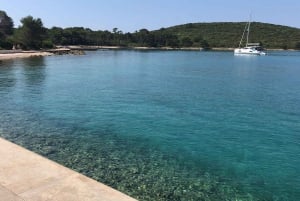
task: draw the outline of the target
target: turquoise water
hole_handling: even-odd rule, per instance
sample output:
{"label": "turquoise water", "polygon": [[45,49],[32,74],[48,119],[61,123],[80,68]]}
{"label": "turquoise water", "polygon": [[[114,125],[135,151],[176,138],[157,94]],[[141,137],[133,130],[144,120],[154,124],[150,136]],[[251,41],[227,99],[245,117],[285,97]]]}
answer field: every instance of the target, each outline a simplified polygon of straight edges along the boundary
{"label": "turquoise water", "polygon": [[12,141],[141,200],[296,200],[300,199],[300,52],[270,52],[267,57],[235,56],[230,52],[150,51],[127,51],[101,51],[89,52],[83,56],[61,56],[43,57],[0,62],[0,136]]}

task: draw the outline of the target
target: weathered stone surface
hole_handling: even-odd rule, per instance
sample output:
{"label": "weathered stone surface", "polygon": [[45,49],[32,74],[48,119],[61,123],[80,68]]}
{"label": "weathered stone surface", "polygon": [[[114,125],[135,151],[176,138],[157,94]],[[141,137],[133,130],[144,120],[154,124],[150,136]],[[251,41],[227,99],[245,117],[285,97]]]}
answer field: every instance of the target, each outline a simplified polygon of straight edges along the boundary
{"label": "weathered stone surface", "polygon": [[0,138],[0,197],[5,199],[3,200],[22,201],[42,201],[46,200],[65,201],[99,201],[133,201],[134,199],[118,191],[67,168],[25,149],[19,146]]}

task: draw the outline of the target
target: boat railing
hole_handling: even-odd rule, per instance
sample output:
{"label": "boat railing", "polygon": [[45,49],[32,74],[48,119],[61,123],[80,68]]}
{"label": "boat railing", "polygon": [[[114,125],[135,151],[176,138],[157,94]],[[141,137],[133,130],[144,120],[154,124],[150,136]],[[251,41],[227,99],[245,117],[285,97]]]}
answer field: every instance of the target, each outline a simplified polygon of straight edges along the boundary
{"label": "boat railing", "polygon": [[248,43],[247,46],[260,46],[260,43]]}

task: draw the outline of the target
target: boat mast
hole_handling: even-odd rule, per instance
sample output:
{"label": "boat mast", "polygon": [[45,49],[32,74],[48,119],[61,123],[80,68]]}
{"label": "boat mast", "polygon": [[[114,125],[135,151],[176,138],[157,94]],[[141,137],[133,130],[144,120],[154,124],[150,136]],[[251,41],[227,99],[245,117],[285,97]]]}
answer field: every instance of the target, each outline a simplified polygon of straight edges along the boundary
{"label": "boat mast", "polygon": [[250,29],[251,21],[251,17],[252,17],[250,13],[249,23],[248,21],[247,35],[246,46],[247,47],[248,46],[249,38]]}
{"label": "boat mast", "polygon": [[241,47],[244,37],[245,33],[247,29],[248,23],[246,23],[246,25],[244,29],[242,37],[239,44],[239,49]]}

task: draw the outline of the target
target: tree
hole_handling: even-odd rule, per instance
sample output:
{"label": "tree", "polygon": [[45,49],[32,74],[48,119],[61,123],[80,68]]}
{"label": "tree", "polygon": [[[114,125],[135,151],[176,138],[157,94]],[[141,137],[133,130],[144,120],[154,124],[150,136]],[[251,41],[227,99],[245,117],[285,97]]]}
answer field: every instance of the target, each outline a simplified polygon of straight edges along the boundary
{"label": "tree", "polygon": [[88,33],[90,32],[89,30],[82,27],[73,27],[71,28],[67,28],[63,30],[63,41],[64,39],[63,45],[83,45],[88,44],[87,37]]}
{"label": "tree", "polygon": [[6,12],[0,10],[0,47],[7,48],[11,48],[12,46],[11,40],[9,38],[11,34],[12,36],[13,30],[13,20],[8,16],[7,16]]}
{"label": "tree", "polygon": [[116,45],[120,46],[122,42],[122,39],[123,33],[120,29],[119,31],[118,28],[113,28],[113,37],[114,39],[113,44]]}
{"label": "tree", "polygon": [[296,42],[295,47],[295,49],[300,50],[300,42]]}
{"label": "tree", "polygon": [[181,44],[183,47],[191,47],[193,44],[192,40],[188,37],[184,37],[183,39],[182,37]]}
{"label": "tree", "polygon": [[59,27],[52,27],[52,28],[48,30],[48,34],[52,42],[57,45],[61,45],[62,44],[63,34],[63,29]]}
{"label": "tree", "polygon": [[0,10],[0,33],[7,36],[7,35],[11,35],[13,32],[13,20],[8,16],[7,16],[6,12]]}
{"label": "tree", "polygon": [[193,41],[196,43],[198,43],[202,41],[203,39],[204,38],[200,35],[199,35],[195,36],[195,37]]}
{"label": "tree", "polygon": [[210,48],[209,44],[206,40],[202,40],[201,43],[201,47],[205,49],[209,49]]}
{"label": "tree", "polygon": [[147,46],[147,40],[149,33],[149,31],[148,30],[143,28],[144,29],[140,29],[138,33],[137,31],[136,34],[135,34],[137,38],[138,45],[143,46]]}
{"label": "tree", "polygon": [[179,46],[179,40],[177,36],[173,34],[168,34],[168,37],[166,39],[166,45],[164,46],[177,47]]}
{"label": "tree", "polygon": [[15,36],[16,42],[21,44],[25,49],[39,49],[41,48],[43,43],[43,39],[45,38],[46,30],[43,26],[43,24],[40,18],[35,19],[31,16],[27,16],[27,17],[21,19],[22,26],[18,29],[16,34]]}

